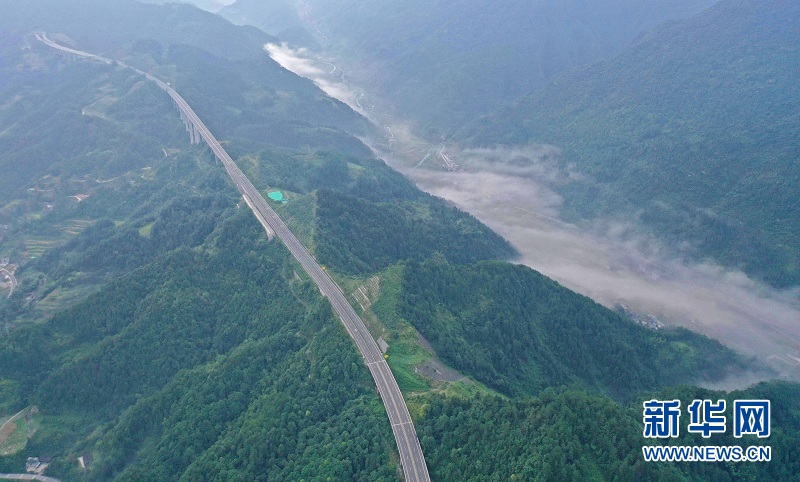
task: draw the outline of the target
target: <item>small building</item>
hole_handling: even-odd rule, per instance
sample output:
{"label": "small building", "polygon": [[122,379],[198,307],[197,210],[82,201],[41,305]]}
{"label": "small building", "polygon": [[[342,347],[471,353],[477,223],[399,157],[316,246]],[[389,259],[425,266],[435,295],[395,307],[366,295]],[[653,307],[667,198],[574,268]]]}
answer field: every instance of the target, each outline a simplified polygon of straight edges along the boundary
{"label": "small building", "polygon": [[28,457],[26,461],[26,472],[31,473],[37,474],[41,474],[47,467],[51,461],[51,457]]}
{"label": "small building", "polygon": [[42,463],[38,457],[28,457],[26,461],[26,471],[30,473],[35,473],[41,465]]}

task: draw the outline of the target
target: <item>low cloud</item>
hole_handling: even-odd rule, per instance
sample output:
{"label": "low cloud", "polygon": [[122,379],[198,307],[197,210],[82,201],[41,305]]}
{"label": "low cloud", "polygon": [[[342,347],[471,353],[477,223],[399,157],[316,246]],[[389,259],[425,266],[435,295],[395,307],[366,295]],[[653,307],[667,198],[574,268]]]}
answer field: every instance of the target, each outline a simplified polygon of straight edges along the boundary
{"label": "low cloud", "polygon": [[[745,355],[756,357],[774,369],[781,378],[800,380],[800,289],[779,291],[750,278],[744,273],[708,263],[689,263],[669,256],[674,250],[664,248],[656,238],[642,235],[636,224],[616,221],[596,221],[592,225],[579,227],[561,221],[558,216],[564,199],[555,191],[558,185],[582,178],[573,167],[560,165],[558,149],[552,146],[505,147],[457,150],[449,146],[433,146],[417,138],[407,125],[394,122],[370,109],[368,117],[385,129],[386,139],[364,139],[388,163],[414,180],[421,189],[451,201],[472,214],[510,241],[520,252],[518,262],[529,266],[608,307],[624,304],[634,311],[654,315],[666,324],[683,326],[716,339]],[[265,48],[272,58],[291,71],[311,79],[327,93],[366,115],[358,100],[363,94],[347,82],[336,78],[336,65],[312,58],[311,52],[291,49],[285,45],[268,44]],[[732,389],[749,385],[763,378],[765,373],[741,373],[710,387]],[[454,171],[443,171],[440,153],[444,153],[462,169]]]}
{"label": "low cloud", "polygon": [[[328,95],[343,102],[362,115],[366,115],[365,111],[359,104],[358,99],[362,95],[359,89],[355,88],[345,81],[343,75],[335,73],[341,68],[315,57],[311,52],[304,48],[295,49],[290,47],[285,43],[278,44],[268,43],[264,47],[269,56],[283,67],[300,76],[307,78],[312,81],[324,92]],[[329,65],[332,69],[328,69]]]}
{"label": "low cloud", "polygon": [[[778,291],[750,278],[744,273],[708,263],[692,264],[666,256],[667,251],[654,239],[636,234],[635,226],[611,222],[596,222],[592,229],[579,228],[558,220],[561,198],[549,186],[570,177],[551,159],[552,149],[545,146],[518,150],[470,150],[450,156],[465,168],[456,172],[420,169],[406,171],[424,190],[450,200],[463,209],[473,214],[510,241],[521,253],[519,261],[608,307],[624,304],[636,311],[654,315],[667,324],[680,325],[714,338],[746,355],[754,356],[768,364],[784,378],[800,380],[800,294],[797,290]],[[733,388],[740,384],[749,384],[762,375],[743,374],[735,380],[727,380],[722,386]],[[519,166],[520,152],[535,160],[532,166]]]}
{"label": "low cloud", "polygon": [[309,52],[306,48],[296,49],[292,49],[285,42],[281,44],[268,43],[264,47],[271,58],[287,69],[301,76],[312,80],[323,75],[323,70],[317,66],[316,62],[310,58]]}
{"label": "low cloud", "polygon": [[471,171],[482,171],[506,174],[525,177],[550,184],[561,184],[579,178],[572,166],[560,167],[557,162],[561,152],[557,147],[546,145],[533,145],[520,147],[470,148],[459,151],[458,156],[459,165]]}

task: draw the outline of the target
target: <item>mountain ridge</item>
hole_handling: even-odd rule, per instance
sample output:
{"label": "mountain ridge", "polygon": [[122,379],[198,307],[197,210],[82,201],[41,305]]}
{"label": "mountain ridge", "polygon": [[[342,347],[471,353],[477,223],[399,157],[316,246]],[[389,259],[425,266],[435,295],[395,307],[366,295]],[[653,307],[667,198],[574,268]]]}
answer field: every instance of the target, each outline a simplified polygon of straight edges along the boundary
{"label": "mountain ridge", "polygon": [[[256,1],[240,0],[219,12],[234,21],[251,23],[276,35],[301,28],[329,53],[338,57],[360,84],[373,88],[382,102],[388,102],[399,117],[412,122],[431,139],[451,133],[465,123],[500,106],[506,101],[528,93],[561,72],[612,56],[642,32],[669,18],[682,18],[711,4],[714,0],[648,1],[606,0],[601,3],[581,0],[569,2],[516,0],[499,5],[485,0],[448,2],[394,1],[371,4],[355,1],[347,3],[318,0],[299,3],[289,0],[264,4]],[[287,20],[273,16],[277,4],[281,11],[296,12]]]}
{"label": "mountain ridge", "polygon": [[573,220],[607,216],[633,216],[671,244],[689,243],[684,256],[711,258],[727,266],[739,268],[780,288],[800,284],[800,261],[797,201],[794,188],[800,177],[794,158],[796,154],[800,82],[797,46],[800,34],[789,19],[800,19],[800,11],[795,3],[780,1],[760,2],[725,0],[692,19],[672,23],[648,35],[615,58],[560,77],[541,91],[479,120],[462,130],[458,137],[463,142],[474,145],[546,143],[562,148],[562,164],[570,163],[589,181],[572,183],[560,189],[566,204],[565,214]]}

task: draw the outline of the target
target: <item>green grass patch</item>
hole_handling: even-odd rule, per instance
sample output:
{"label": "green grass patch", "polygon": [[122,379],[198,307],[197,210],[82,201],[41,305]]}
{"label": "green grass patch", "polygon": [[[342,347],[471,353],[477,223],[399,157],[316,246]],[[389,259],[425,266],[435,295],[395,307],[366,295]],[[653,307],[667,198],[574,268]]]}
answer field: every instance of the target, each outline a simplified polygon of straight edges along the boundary
{"label": "green grass patch", "polygon": [[152,234],[153,224],[154,226],[155,222],[152,222],[148,224],[141,227],[138,231],[139,235],[145,238],[150,238]]}
{"label": "green grass patch", "polygon": [[410,415],[415,422],[422,420],[425,416],[426,411],[429,404],[426,397],[423,395],[419,396],[407,397],[406,402],[407,407]]}
{"label": "green grass patch", "polygon": [[508,398],[508,397],[487,387],[483,383],[470,379],[469,379],[446,383],[441,393],[449,397],[470,398],[480,395],[487,395],[496,396],[504,398]]}
{"label": "green grass patch", "polygon": [[51,316],[60,310],[73,305],[83,300],[98,289],[93,285],[81,285],[76,287],[68,288],[60,287],[55,289],[51,292],[43,299],[36,304],[36,309],[43,313],[45,317]]}
{"label": "green grass patch", "polygon": [[40,429],[41,425],[40,417],[34,415],[30,420],[26,420],[24,416],[16,417],[12,423],[16,425],[16,428],[0,446],[0,456],[6,456],[15,454],[23,450],[26,446],[30,438]]}
{"label": "green grass patch", "polygon": [[432,387],[428,381],[415,372],[415,367],[431,357],[431,355],[426,352],[418,345],[406,342],[401,342],[390,345],[388,352],[389,357],[387,361],[395,377],[400,388],[404,392],[417,392],[430,390]]}
{"label": "green grass patch", "polygon": [[375,300],[371,308],[376,315],[389,330],[397,331],[409,328],[400,318],[396,310],[396,307],[402,292],[401,281],[403,270],[402,265],[395,265],[386,269],[381,276],[381,293],[379,298]]}

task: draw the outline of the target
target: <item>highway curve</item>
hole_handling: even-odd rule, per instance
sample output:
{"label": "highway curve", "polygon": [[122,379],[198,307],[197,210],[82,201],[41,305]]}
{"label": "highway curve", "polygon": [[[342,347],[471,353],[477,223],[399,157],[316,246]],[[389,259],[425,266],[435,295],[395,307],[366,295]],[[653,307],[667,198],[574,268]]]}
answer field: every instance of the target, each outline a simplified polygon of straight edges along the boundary
{"label": "highway curve", "polygon": [[[190,131],[194,143],[198,136],[205,142],[223,165],[237,188],[261,222],[265,222],[283,242],[294,257],[317,285],[323,295],[327,297],[351,337],[355,342],[373,377],[388,415],[398,450],[406,481],[430,481],[429,474],[418,438],[404,399],[392,373],[377,344],[358,315],[348,302],[342,290],[305,248],[242,172],[186,101],[169,85],[151,75],[117,61],[120,66],[131,68],[155,83],[173,99]],[[35,37],[45,44],[64,53],[113,65],[112,60],[63,46],[52,41],[43,32],[37,32]]]}

